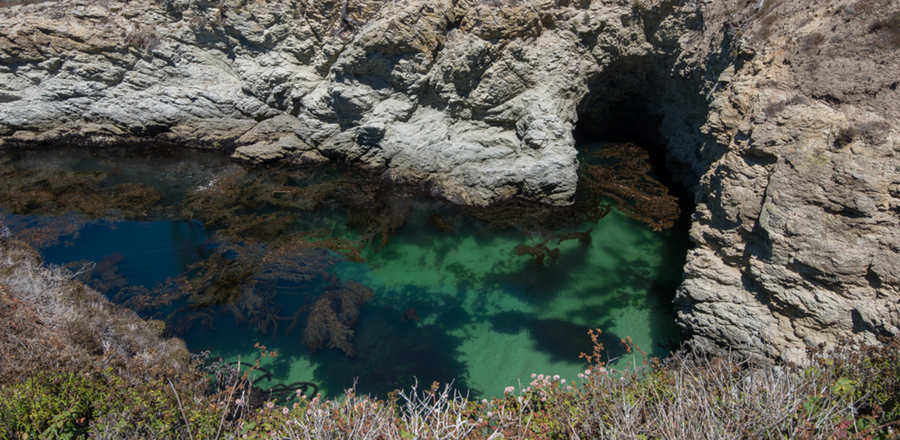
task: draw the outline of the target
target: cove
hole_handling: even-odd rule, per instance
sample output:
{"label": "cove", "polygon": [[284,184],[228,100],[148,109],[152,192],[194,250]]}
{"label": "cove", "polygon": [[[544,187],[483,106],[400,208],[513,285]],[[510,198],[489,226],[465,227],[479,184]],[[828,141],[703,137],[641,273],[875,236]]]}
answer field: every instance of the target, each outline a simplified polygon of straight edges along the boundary
{"label": "cove", "polygon": [[[597,222],[566,225],[558,230],[493,228],[483,215],[430,198],[414,188],[387,189],[374,181],[348,179],[348,172],[331,168],[300,169],[244,169],[219,153],[188,152],[125,155],[121,150],[4,151],[4,166],[15,166],[20,176],[37,169],[60,180],[87,181],[85,194],[63,194],[68,200],[96,195],[119,201],[123,188],[143,205],[129,213],[121,206],[96,208],[104,216],[73,215],[69,205],[30,212],[5,207],[4,222],[14,236],[37,231],[43,223],[68,224],[58,235],[40,241],[46,262],[71,265],[88,282],[119,302],[138,308],[148,318],[164,320],[171,333],[184,339],[191,350],[204,351],[228,361],[253,362],[258,356],[257,343],[279,353],[260,361],[259,385],[311,382],[325,395],[335,396],[356,383],[358,392],[382,395],[414,384],[451,383],[471,397],[501,396],[506,386],[529,382],[531,373],[559,375],[572,381],[585,366],[578,354],[591,351],[587,329],[599,328],[613,366],[627,366],[642,359],[624,352],[619,341],[627,336],[650,356],[665,356],[679,338],[670,299],[680,280],[685,248],[682,230],[653,231],[615,209]],[[306,342],[307,323],[326,295],[335,315],[348,314],[351,334],[343,348],[324,340],[315,351]],[[346,292],[362,292],[363,285],[372,296],[350,311],[337,304]],[[522,246],[538,248],[538,243],[558,253],[538,264],[536,256],[516,251]],[[29,190],[51,192],[52,180],[38,175]],[[230,301],[209,300],[209,292],[232,294]],[[590,231],[590,241],[559,237]],[[193,288],[195,295],[165,297],[173,292]]]}

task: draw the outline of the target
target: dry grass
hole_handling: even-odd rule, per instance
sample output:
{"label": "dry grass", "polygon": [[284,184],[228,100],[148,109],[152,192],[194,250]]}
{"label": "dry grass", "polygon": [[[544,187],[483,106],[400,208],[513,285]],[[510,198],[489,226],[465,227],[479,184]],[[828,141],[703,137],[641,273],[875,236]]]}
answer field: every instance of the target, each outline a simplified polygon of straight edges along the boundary
{"label": "dry grass", "polygon": [[[291,408],[266,407],[244,420],[245,433],[292,439],[344,439],[367,438],[389,439],[606,438],[712,439],[775,438],[893,438],[897,433],[891,429],[897,418],[884,408],[900,413],[895,403],[898,380],[895,373],[900,345],[895,342],[892,347],[858,347],[833,353],[814,353],[812,365],[804,368],[794,365],[754,364],[735,355],[711,358],[700,354],[678,353],[662,364],[638,366],[632,371],[614,371],[595,364],[573,383],[556,376],[534,375],[531,383],[509,390],[504,398],[478,401],[467,400],[447,386],[442,389],[436,384],[424,392],[401,392],[387,402],[356,395],[349,389],[343,399],[302,401]],[[865,388],[872,383],[879,383],[879,392]],[[885,382],[873,378],[894,378]]]}
{"label": "dry grass", "polygon": [[[58,267],[44,265],[37,254],[24,244],[0,236],[0,318],[4,324],[0,350],[0,438],[46,437],[85,434],[90,428],[103,427],[96,432],[112,432],[123,429],[142,437],[155,431],[135,428],[142,422],[165,412],[149,408],[162,405],[174,396],[162,386],[161,377],[178,381],[180,392],[190,394],[203,385],[204,379],[190,367],[188,353],[182,341],[162,337],[163,323],[144,321],[133,312],[116,307],[97,292],[74,280],[76,274]],[[177,425],[157,425],[156,432],[177,432]],[[123,438],[117,434],[110,438]]]}
{"label": "dry grass", "polygon": [[[17,355],[8,359],[2,376],[20,375],[40,367],[65,368],[68,363],[75,367],[84,362],[91,362],[94,356],[105,358],[136,359],[147,365],[162,364],[173,368],[180,364],[187,365],[188,353],[182,341],[162,338],[164,327],[162,323],[144,321],[133,312],[119,308],[110,303],[99,293],[74,280],[78,274],[59,267],[44,265],[37,254],[29,248],[16,242],[0,238],[0,299],[5,305],[5,317],[12,330],[0,344],[4,352]],[[38,366],[31,363],[30,351],[54,354],[48,366],[46,355]],[[82,272],[91,268],[83,267]]]}

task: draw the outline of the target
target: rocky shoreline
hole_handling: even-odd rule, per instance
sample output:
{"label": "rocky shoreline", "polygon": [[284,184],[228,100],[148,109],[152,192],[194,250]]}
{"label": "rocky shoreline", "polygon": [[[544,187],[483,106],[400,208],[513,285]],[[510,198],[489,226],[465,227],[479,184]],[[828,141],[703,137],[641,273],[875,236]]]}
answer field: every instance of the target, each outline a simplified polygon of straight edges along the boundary
{"label": "rocky shoreline", "polygon": [[893,122],[900,119],[900,50],[900,7],[885,0],[823,0],[796,5],[785,1],[509,0],[350,1],[345,18],[339,1],[100,1],[64,0],[0,8],[0,148],[67,140],[95,144],[156,140],[204,148],[232,149],[237,160],[307,163],[341,159],[381,173],[393,181],[427,184],[438,195],[460,204],[485,205],[517,195],[563,206],[573,199],[577,177],[573,131],[579,119],[592,121],[592,131],[649,137],[662,144],[670,172],[688,188],[696,205],[684,281],[676,299],[680,323],[697,346],[712,350],[730,348],[761,356],[800,360],[805,348],[856,334],[871,342],[879,335],[900,335],[899,141]]}

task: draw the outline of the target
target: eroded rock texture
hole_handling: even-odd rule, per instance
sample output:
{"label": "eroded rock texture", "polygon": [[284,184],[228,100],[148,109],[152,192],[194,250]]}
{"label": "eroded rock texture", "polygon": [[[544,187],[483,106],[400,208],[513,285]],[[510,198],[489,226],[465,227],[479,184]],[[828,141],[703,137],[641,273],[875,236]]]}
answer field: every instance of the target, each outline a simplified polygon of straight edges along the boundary
{"label": "eroded rock texture", "polygon": [[641,58],[653,51],[640,18],[628,2],[566,5],[548,1],[508,5],[483,4],[479,1],[351,1],[350,16],[366,25],[341,26],[339,2],[249,2],[236,0],[214,5],[190,0],[168,2],[90,4],[62,2],[3,9],[0,60],[4,61],[0,132],[14,140],[46,139],[71,134],[93,137],[154,136],[199,144],[239,146],[236,157],[252,160],[290,159],[313,162],[326,158],[351,160],[373,169],[383,169],[390,179],[430,183],[437,193],[456,202],[481,205],[519,194],[561,205],[570,201],[575,188],[575,152],[571,135],[578,108],[592,78],[623,57]]}
{"label": "eroded rock texture", "polygon": [[706,159],[695,190],[697,205],[690,236],[699,246],[690,252],[678,300],[685,325],[708,345],[728,346],[798,360],[806,346],[835,342],[855,334],[874,341],[876,335],[897,335],[900,318],[898,287],[900,283],[900,240],[898,218],[900,180],[896,121],[900,115],[900,92],[896,91],[900,61],[900,5],[872,0],[853,2],[768,2],[744,25],[740,53],[718,76],[718,89],[710,101],[710,113],[698,130],[705,140],[697,145]]}
{"label": "eroded rock texture", "polygon": [[800,359],[804,347],[852,335],[900,334],[900,277],[898,223],[900,180],[897,137],[900,30],[900,7],[887,0],[750,1],[586,0],[349,0],[349,20],[342,20],[339,1],[286,0],[266,1],[135,0],[131,2],[65,0],[0,8],[0,145],[25,145],[62,139],[99,143],[152,138],[200,146],[234,148],[236,158],[251,161],[283,160],[304,163],[343,159],[383,173],[387,179],[428,184],[435,193],[458,203],[481,205],[518,195],[560,205],[572,201],[577,167],[572,130],[580,115],[590,115],[600,133],[631,125],[664,143],[670,169],[689,189],[697,206],[690,235],[694,242],[676,300],[682,325],[700,347],[729,347],[761,355]]}

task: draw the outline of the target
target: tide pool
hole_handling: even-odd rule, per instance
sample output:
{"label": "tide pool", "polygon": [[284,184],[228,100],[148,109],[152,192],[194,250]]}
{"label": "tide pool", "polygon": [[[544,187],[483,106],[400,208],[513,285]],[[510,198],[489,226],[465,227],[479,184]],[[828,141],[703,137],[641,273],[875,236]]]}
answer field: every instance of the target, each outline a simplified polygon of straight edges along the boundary
{"label": "tide pool", "polygon": [[[200,272],[215,275],[215,264],[225,264],[221,277],[235,277],[237,301],[252,302],[253,307],[180,298],[140,312],[148,317],[166,320],[173,334],[183,338],[191,350],[208,350],[211,356],[252,365],[260,356],[259,343],[278,356],[260,358],[259,385],[265,387],[280,383],[311,382],[325,395],[336,396],[355,384],[358,392],[383,396],[395,389],[449,382],[472,398],[500,396],[506,386],[530,383],[532,373],[561,376],[573,382],[586,365],[578,354],[592,352],[588,329],[599,329],[611,367],[624,368],[642,360],[640,354],[625,353],[620,341],[627,336],[650,356],[665,356],[680,340],[671,301],[680,280],[686,246],[685,231],[655,232],[615,210],[595,223],[571,225],[560,231],[524,232],[512,229],[488,229],[486,222],[467,216],[454,206],[417,195],[405,195],[402,204],[406,217],[382,247],[378,236],[360,252],[364,261],[354,262],[334,252],[303,245],[286,248],[278,239],[316,230],[319,238],[361,240],[361,233],[348,227],[347,215],[337,202],[322,202],[300,210],[283,201],[291,188],[313,188],[337,173],[285,174],[274,190],[266,186],[262,193],[279,195],[256,206],[248,203],[225,210],[231,215],[249,217],[254,239],[235,238],[248,229],[226,228],[183,216],[188,210],[177,208],[186,194],[213,187],[242,172],[236,165],[207,158],[200,172],[167,156],[163,167],[137,158],[117,167],[110,185],[128,183],[127,176],[138,176],[141,184],[158,187],[166,204],[143,218],[87,223],[41,251],[48,263],[71,264],[74,269],[93,267],[89,282],[106,290],[111,299],[142,298],[153,304],[153,296],[183,288]],[[306,321],[321,298],[352,281],[366,285],[373,295],[351,319],[353,356],[326,343],[313,352],[303,338]],[[516,247],[541,245],[559,254],[539,265],[533,255],[517,255]],[[589,231],[591,240],[561,240],[561,233]],[[89,159],[76,161],[79,172],[92,168]],[[66,159],[54,156],[53,165],[65,169]],[[224,256],[214,264],[204,259],[217,252]],[[159,183],[147,169],[163,169]],[[13,224],[14,214],[6,214],[6,223]],[[343,313],[334,298],[333,309]],[[246,259],[231,267],[231,260]]]}

